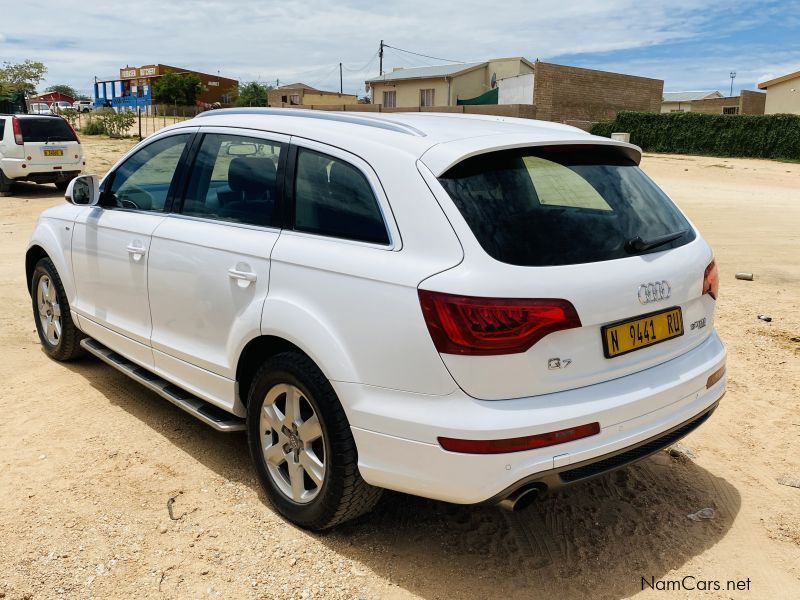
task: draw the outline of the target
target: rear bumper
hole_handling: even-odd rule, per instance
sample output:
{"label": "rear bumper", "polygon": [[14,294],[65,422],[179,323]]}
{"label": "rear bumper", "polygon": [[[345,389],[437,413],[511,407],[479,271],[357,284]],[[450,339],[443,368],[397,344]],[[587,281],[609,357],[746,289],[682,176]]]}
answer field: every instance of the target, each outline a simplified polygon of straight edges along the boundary
{"label": "rear bumper", "polygon": [[[602,465],[580,471],[575,470],[628,453],[615,461],[620,464],[602,463],[612,469],[650,454],[646,450],[632,452],[710,414],[725,391],[726,377],[706,389],[707,378],[725,363],[726,350],[715,332],[691,351],[668,362],[622,378],[570,391],[505,401],[479,401],[460,393],[442,397],[423,396],[378,388],[333,382],[346,409],[359,452],[359,468],[364,479],[372,485],[451,502],[466,504],[495,500],[530,482],[540,482],[551,488],[605,472]],[[490,455],[459,454],[443,450],[435,438],[442,436],[467,439],[501,439],[554,431],[596,421],[602,426],[597,435],[554,446],[522,452]],[[682,438],[691,428],[677,435]]]}
{"label": "rear bumper", "polygon": [[[0,167],[7,178],[14,180],[27,180],[39,182],[51,182],[61,181],[74,178],[80,174],[82,170],[83,160],[59,164],[31,164],[22,159],[6,158],[0,161]],[[54,169],[54,167],[62,167],[59,169]],[[22,167],[23,163],[27,166]]]}

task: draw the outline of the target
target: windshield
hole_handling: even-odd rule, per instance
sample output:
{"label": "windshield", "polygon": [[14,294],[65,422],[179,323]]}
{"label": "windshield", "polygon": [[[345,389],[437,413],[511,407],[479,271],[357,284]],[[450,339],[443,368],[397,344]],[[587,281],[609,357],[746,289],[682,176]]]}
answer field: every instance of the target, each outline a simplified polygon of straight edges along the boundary
{"label": "windshield", "polygon": [[19,123],[24,142],[36,142],[77,141],[73,131],[65,120],[59,117],[54,117],[50,118],[19,118]]}
{"label": "windshield", "polygon": [[641,170],[633,161],[613,147],[572,147],[531,148],[480,155],[457,164],[439,179],[464,217],[478,241],[487,253],[499,261],[520,266],[550,266],[595,262],[666,250],[686,244],[695,238],[694,231],[672,202]]}

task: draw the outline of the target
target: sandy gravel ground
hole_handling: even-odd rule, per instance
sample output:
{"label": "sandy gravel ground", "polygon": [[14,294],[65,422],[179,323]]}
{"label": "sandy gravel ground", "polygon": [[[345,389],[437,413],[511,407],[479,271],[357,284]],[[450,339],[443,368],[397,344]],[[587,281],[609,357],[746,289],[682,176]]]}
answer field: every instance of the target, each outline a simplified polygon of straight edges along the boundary
{"label": "sandy gravel ground", "polygon": [[[779,484],[778,478],[800,476],[800,164],[676,156],[646,156],[643,168],[678,201],[714,246],[723,281],[717,325],[729,348],[729,391],[713,419],[684,441],[695,457],[684,461],[663,453],[622,471],[547,498],[514,515],[492,508],[461,507],[388,493],[372,515],[324,535],[313,535],[288,525],[268,507],[251,470],[244,436],[217,433],[101,363],[90,359],[67,366],[48,360],[39,348],[24,280],[23,253],[39,211],[62,201],[53,186],[18,185],[12,197],[0,198],[0,590],[0,598],[120,597],[163,598],[618,598],[634,596],[665,598],[800,598],[800,489]],[[722,591],[642,592],[642,578],[666,584],[687,576],[721,582]],[[92,171],[103,172],[130,142],[84,139]],[[713,520],[694,522],[685,515],[709,506],[717,511]],[[725,591],[727,580],[741,580],[750,591]],[[754,282],[735,281],[735,271],[754,271]],[[167,513],[167,499],[175,497],[173,521]],[[774,317],[770,324],[755,318],[762,312]]]}

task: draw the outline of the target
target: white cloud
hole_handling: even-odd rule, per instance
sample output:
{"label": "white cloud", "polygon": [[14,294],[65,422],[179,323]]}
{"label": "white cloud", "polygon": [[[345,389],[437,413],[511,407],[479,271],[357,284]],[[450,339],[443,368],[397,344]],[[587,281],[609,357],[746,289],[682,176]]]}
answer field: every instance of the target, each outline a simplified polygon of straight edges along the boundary
{"label": "white cloud", "polygon": [[[754,10],[743,0],[730,0],[723,4],[710,0],[673,0],[667,3],[632,0],[588,0],[554,1],[506,0],[488,8],[483,0],[412,0],[378,3],[371,0],[342,0],[338,3],[316,0],[287,3],[254,3],[248,0],[140,0],[124,9],[97,2],[77,3],[64,10],[63,3],[46,0],[35,3],[17,3],[13,11],[3,13],[4,60],[41,59],[49,68],[47,84],[66,82],[87,91],[94,76],[113,76],[121,66],[159,62],[246,79],[297,81],[330,88],[338,88],[338,62],[345,63],[345,91],[362,92],[364,79],[377,75],[377,61],[371,61],[369,71],[357,72],[373,58],[381,38],[393,45],[427,54],[468,61],[500,56],[522,56],[545,59],[562,55],[640,48],[712,35],[721,17],[741,13],[740,27],[768,16],[769,10]],[[667,73],[681,77],[681,70],[671,68],[667,60],[648,66],[648,73],[638,73],[636,61],[620,65],[616,70],[665,78]],[[409,58],[388,49],[384,68],[436,62]]]}

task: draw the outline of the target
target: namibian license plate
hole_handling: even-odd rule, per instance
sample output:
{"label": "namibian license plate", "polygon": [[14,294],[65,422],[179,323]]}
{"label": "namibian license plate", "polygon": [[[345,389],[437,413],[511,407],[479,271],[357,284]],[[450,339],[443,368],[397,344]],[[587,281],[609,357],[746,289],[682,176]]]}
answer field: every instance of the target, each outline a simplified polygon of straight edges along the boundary
{"label": "namibian license plate", "polygon": [[611,358],[632,352],[682,335],[684,334],[681,307],[674,307],[668,309],[602,327],[604,354],[606,358]]}
{"label": "namibian license plate", "polygon": [[64,150],[62,149],[44,149],[43,151],[43,155],[47,157],[51,157],[62,156],[64,155]]}

